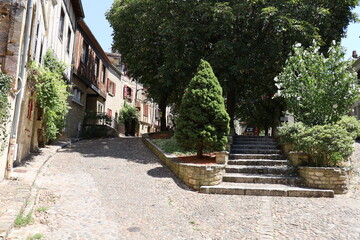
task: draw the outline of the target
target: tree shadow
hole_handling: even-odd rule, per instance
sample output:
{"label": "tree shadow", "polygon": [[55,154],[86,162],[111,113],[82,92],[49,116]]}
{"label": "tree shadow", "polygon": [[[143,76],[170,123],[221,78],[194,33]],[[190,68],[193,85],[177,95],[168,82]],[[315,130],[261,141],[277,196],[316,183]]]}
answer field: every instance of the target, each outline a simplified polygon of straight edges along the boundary
{"label": "tree shadow", "polygon": [[155,178],[172,178],[177,185],[184,190],[191,191],[195,191],[186,185],[168,168],[161,162],[159,163],[163,166],[161,167],[157,167],[152,169],[147,172],[148,175]]}
{"label": "tree shadow", "polygon": [[119,138],[97,139],[92,139],[82,140],[61,150],[62,152],[73,153],[80,153],[83,157],[88,158],[112,158],[116,159],[129,161],[141,164],[152,164],[158,162],[157,157],[145,146],[140,138],[134,138]]}
{"label": "tree shadow", "polygon": [[147,174],[155,178],[172,178],[177,185],[181,188],[188,191],[194,191],[194,190],[185,185],[182,181],[178,179],[174,173],[143,143],[141,138],[135,137],[127,137],[123,138],[97,139],[82,140],[61,150],[61,152],[72,153],[80,153],[85,158],[99,158],[99,162],[104,158],[112,158],[119,161],[127,161],[139,164],[161,164],[161,167],[156,167],[148,171]]}

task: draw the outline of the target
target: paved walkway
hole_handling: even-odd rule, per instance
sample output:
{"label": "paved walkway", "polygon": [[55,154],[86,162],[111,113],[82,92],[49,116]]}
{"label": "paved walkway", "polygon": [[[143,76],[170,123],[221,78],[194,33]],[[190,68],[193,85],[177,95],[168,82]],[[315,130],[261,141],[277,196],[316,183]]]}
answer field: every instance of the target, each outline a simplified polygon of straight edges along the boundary
{"label": "paved walkway", "polygon": [[[141,139],[132,138],[81,141],[59,152],[44,166],[35,183],[37,194],[36,203],[33,209],[34,222],[26,227],[12,229],[7,240],[25,239],[39,233],[48,240],[132,239],[136,240],[167,239],[227,239],[360,239],[360,190],[351,190],[348,195],[337,196],[333,199],[286,198],[272,197],[213,195],[200,194],[191,190],[177,180],[173,174],[142,144]],[[360,156],[360,148],[358,143],[357,152],[355,156]],[[354,180],[359,185],[359,174]]]}

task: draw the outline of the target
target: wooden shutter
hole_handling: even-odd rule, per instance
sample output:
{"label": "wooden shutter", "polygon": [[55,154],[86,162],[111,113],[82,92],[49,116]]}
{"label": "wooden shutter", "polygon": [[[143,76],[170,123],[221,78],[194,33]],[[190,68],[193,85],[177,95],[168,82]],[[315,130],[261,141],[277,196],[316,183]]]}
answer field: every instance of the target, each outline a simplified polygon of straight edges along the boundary
{"label": "wooden shutter", "polygon": [[127,85],[124,85],[123,92],[123,99],[126,99],[127,97]]}
{"label": "wooden shutter", "polygon": [[116,85],[117,84],[113,83],[113,93],[114,97],[116,93]]}

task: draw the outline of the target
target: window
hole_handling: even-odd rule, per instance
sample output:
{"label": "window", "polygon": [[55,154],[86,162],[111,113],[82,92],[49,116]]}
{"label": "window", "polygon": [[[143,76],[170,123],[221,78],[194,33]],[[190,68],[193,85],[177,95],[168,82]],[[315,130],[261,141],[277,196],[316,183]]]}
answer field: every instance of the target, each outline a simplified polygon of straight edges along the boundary
{"label": "window", "polygon": [[59,37],[62,41],[63,37],[63,34],[65,22],[65,14],[62,8],[61,11],[59,25]]}
{"label": "window", "polygon": [[102,83],[105,83],[106,75],[106,68],[104,64],[102,67]]}
{"label": "window", "polygon": [[82,91],[77,88],[74,88],[73,91],[73,101],[78,102],[76,103],[81,103],[81,99]]}
{"label": "window", "polygon": [[67,53],[70,54],[70,50],[71,44],[72,33],[69,27],[68,31],[68,35],[66,36],[68,36],[67,43]]}
{"label": "window", "polygon": [[110,119],[112,116],[112,110],[108,108],[107,111],[107,115]]}
{"label": "window", "polygon": [[107,91],[110,95],[115,96],[116,90],[116,84],[109,79],[108,78],[108,82]]}
{"label": "window", "polygon": [[132,102],[133,98],[133,92],[131,88],[126,85],[125,85],[123,89],[123,97],[124,99],[128,99],[129,102]]}
{"label": "window", "polygon": [[97,112],[99,113],[103,113],[103,104],[99,102],[98,103]]}
{"label": "window", "polygon": [[83,43],[82,47],[81,62],[83,63],[87,63],[88,59],[88,50],[89,46],[84,40]]}
{"label": "window", "polygon": [[33,59],[35,59],[36,55],[38,42],[39,36],[39,31],[40,25],[38,21],[37,26],[37,28],[35,38],[34,50],[33,55]]}
{"label": "window", "polygon": [[99,58],[97,57],[95,57],[95,62],[94,73],[96,80],[98,78],[99,74]]}
{"label": "window", "polygon": [[148,117],[148,105],[146,104],[144,104],[143,112],[143,116],[146,117]]}

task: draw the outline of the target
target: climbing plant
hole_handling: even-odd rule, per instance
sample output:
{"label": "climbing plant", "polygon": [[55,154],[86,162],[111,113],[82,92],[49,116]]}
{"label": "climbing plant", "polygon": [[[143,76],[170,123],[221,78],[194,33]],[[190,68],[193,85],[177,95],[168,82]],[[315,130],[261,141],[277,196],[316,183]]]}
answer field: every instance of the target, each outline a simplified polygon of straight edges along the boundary
{"label": "climbing plant", "polygon": [[69,86],[64,79],[63,75],[66,68],[65,63],[58,61],[50,49],[48,50],[44,58],[44,64],[40,65],[35,62],[31,63],[30,72],[30,78],[35,82],[36,98],[39,105],[43,110],[43,117],[42,121],[44,137],[48,140],[54,140],[62,129],[64,128],[64,119],[68,112],[69,106],[67,100],[70,94],[67,90]]}
{"label": "climbing plant", "polygon": [[9,75],[2,73],[0,73],[0,154],[2,153],[6,145],[7,131],[6,126],[9,120],[9,113],[10,105],[8,101],[8,96],[10,89],[10,84],[12,80],[12,79]]}

